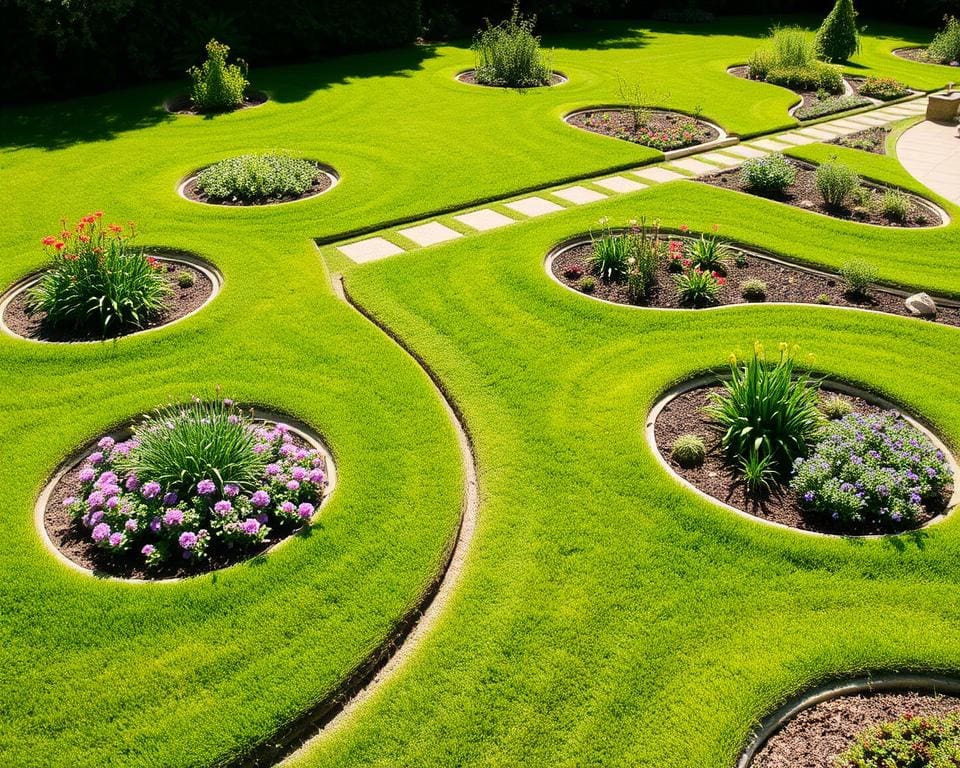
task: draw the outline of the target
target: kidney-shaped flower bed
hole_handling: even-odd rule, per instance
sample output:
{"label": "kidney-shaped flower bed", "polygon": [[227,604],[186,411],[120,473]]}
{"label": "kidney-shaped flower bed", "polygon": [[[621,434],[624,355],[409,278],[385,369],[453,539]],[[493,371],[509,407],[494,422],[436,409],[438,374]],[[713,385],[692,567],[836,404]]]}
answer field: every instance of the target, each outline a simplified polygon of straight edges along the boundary
{"label": "kidney-shaped flower bed", "polygon": [[42,495],[38,506],[47,538],[71,561],[85,569],[126,578],[176,577],[221,568],[262,553],[273,544],[309,526],[329,492],[333,465],[319,440],[300,429],[240,410],[231,400],[194,401],[165,407],[145,417],[124,434],[106,436],[57,473]]}
{"label": "kidney-shaped flower bed", "polygon": [[564,118],[567,123],[581,129],[645,146],[665,152],[682,149],[712,142],[726,136],[721,128],[698,117],[670,111],[621,106],[617,107],[593,108],[574,112]]}
{"label": "kidney-shaped flower bed", "polygon": [[340,180],[334,170],[316,161],[279,154],[249,154],[226,159],[205,168],[187,178],[180,184],[179,193],[187,199],[208,204],[236,206],[250,206],[286,203],[315,197],[331,189]]}
{"label": "kidney-shaped flower bed", "polygon": [[133,225],[103,224],[102,213],[97,212],[83,218],[74,228],[42,239],[50,257],[50,265],[43,272],[29,276],[12,286],[0,299],[0,323],[7,332],[20,337],[44,341],[71,342],[113,338],[169,324],[192,314],[209,302],[220,289],[222,278],[212,266],[191,255],[168,250],[136,248],[132,243],[135,233]]}
{"label": "kidney-shaped flower bed", "polygon": [[679,387],[653,407],[646,432],[668,468],[679,478],[708,497],[759,518],[795,528],[841,535],[893,533],[922,526],[950,508],[955,464],[943,444],[920,424],[868,394],[800,374],[786,345],[781,345],[779,359],[770,363],[759,345],[745,362],[732,361],[728,377],[713,376]]}

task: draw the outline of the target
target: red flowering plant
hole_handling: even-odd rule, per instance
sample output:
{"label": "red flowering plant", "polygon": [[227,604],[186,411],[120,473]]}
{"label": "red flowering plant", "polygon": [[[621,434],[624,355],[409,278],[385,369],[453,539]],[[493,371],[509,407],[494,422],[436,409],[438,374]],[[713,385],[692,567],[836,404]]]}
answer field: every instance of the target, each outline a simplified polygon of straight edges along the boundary
{"label": "red flowering plant", "polygon": [[688,265],[684,273],[673,275],[678,299],[683,306],[702,307],[717,304],[720,298],[721,290],[726,284],[726,279],[716,271],[708,271],[692,265]]}
{"label": "red flowering plant", "polygon": [[51,255],[52,263],[37,284],[28,291],[27,304],[28,312],[45,314],[44,324],[60,330],[105,336],[143,327],[166,309],[171,289],[163,274],[162,263],[130,244],[136,233],[133,221],[125,227],[118,224],[103,224],[103,213],[99,211],[84,217],[70,230],[63,221],[60,234],[44,237],[41,242]]}

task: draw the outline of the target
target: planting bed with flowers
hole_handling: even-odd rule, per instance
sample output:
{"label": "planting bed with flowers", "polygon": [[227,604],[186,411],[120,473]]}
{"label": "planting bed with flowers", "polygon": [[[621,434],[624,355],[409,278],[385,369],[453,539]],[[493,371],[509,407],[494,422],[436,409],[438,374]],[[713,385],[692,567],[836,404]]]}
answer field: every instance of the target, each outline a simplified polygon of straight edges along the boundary
{"label": "planting bed with flowers", "polygon": [[52,489],[44,514],[45,527],[55,544],[82,566],[113,575],[147,577],[191,574],[226,566],[251,557],[294,532],[309,527],[327,492],[329,470],[324,454],[286,424],[256,421],[229,401],[194,402],[159,410],[134,427],[129,438],[102,437],[93,451],[61,477]]}
{"label": "planting bed with flowers", "polygon": [[565,118],[568,123],[582,129],[634,143],[664,152],[690,147],[716,140],[720,135],[716,128],[698,117],[662,110],[615,108],[579,111]]}
{"label": "planting bed with flowers", "polygon": [[186,181],[182,186],[182,194],[190,200],[219,205],[265,205],[296,201],[320,195],[331,188],[336,178],[332,172],[317,162],[285,155],[267,154],[251,154],[226,159],[204,169]]}

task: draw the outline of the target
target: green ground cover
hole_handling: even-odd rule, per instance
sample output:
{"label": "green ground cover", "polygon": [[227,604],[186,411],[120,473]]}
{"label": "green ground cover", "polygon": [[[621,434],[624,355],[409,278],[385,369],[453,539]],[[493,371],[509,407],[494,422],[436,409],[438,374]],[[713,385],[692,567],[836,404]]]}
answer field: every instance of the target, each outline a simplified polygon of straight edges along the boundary
{"label": "green ground cover", "polygon": [[[525,93],[488,91],[452,81],[473,59],[463,46],[407,50],[254,73],[254,84],[274,95],[266,106],[212,119],[163,116],[153,106],[172,88],[154,87],[0,115],[0,286],[44,263],[38,240],[59,219],[97,210],[140,224],[142,243],[191,249],[215,263],[225,275],[224,292],[202,312],[173,327],[110,343],[65,348],[0,337],[0,438],[8,472],[0,509],[6,535],[0,541],[0,754],[17,766],[210,766],[240,754],[328,692],[383,635],[434,574],[457,522],[463,488],[455,435],[425,374],[401,351],[333,295],[324,262],[346,274],[351,292],[435,367],[463,410],[476,441],[484,506],[463,583],[439,628],[398,681],[333,738],[322,740],[301,760],[306,765],[729,765],[753,721],[788,694],[823,676],[880,666],[957,667],[955,591],[957,522],[884,542],[819,541],[754,525],[697,500],[664,475],[641,439],[645,410],[669,383],[716,364],[758,339],[799,341],[825,372],[874,386],[923,415],[956,445],[960,395],[953,328],[830,309],[760,307],[678,314],[607,307],[563,290],[542,271],[545,251],[606,215],[619,222],[643,214],[703,229],[717,222],[728,237],[834,268],[858,254],[874,260],[882,279],[960,295],[960,267],[950,258],[958,226],[904,233],[844,223],[692,182],[675,183],[357,269],[309,241],[651,159],[656,153],[565,127],[558,117],[574,108],[617,99],[616,72],[634,68],[671,90],[671,106],[703,113],[731,130],[754,134],[788,124],[789,92],[726,76],[725,67],[746,59],[769,23],[741,18],[701,27],[609,25],[606,32],[546,41],[569,85]],[[43,550],[31,519],[36,493],[62,457],[83,441],[172,398],[208,393],[217,384],[232,397],[290,411],[316,428],[334,451],[341,480],[315,531],[257,561],[174,585],[127,585],[69,572]],[[198,205],[175,196],[176,182],[191,170],[232,154],[281,148],[334,165],[344,181],[319,199],[249,211]],[[876,27],[855,62],[857,71],[891,75],[923,89],[943,85],[945,71],[893,58],[889,49],[929,38],[924,31]],[[795,152],[814,161],[836,152],[868,176],[920,191],[892,158],[816,145]]]}

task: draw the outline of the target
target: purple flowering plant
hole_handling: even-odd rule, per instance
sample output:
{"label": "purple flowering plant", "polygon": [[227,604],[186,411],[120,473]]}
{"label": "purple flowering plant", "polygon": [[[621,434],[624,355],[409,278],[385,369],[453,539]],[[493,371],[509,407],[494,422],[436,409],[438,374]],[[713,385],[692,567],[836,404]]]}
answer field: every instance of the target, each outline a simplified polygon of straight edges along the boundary
{"label": "purple flowering plant", "polygon": [[190,404],[162,408],[134,428],[132,438],[118,442],[104,437],[77,473],[82,492],[63,501],[73,517],[88,530],[91,542],[98,547],[117,554],[130,553],[152,567],[182,560],[203,561],[215,551],[241,550],[309,524],[327,489],[326,464],[321,453],[298,442],[287,425],[256,422],[228,400],[204,401],[194,399]]}
{"label": "purple flowering plant", "polygon": [[866,415],[855,412],[825,426],[816,447],[808,458],[796,460],[791,487],[805,507],[824,516],[844,523],[877,522],[895,525],[910,524],[922,513],[925,505],[936,500],[945,486],[952,481],[952,472],[944,454],[922,433],[895,412]]}

